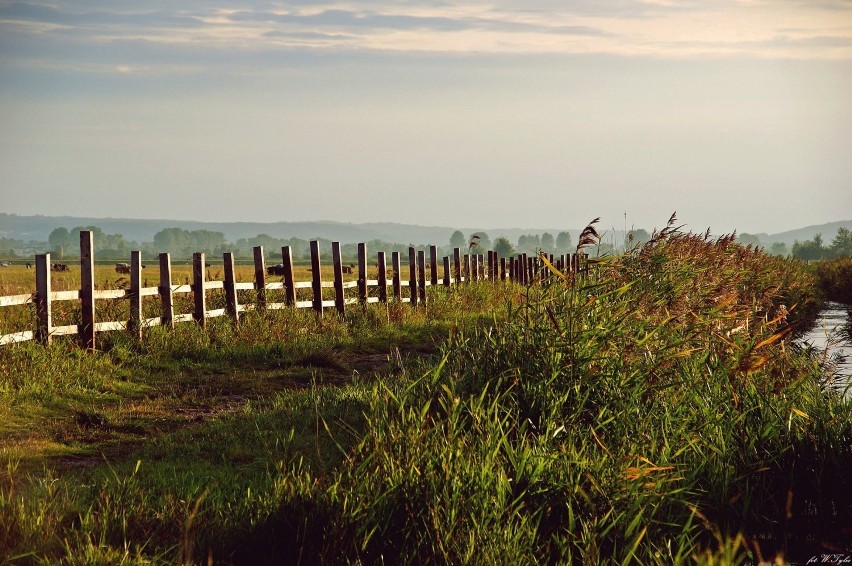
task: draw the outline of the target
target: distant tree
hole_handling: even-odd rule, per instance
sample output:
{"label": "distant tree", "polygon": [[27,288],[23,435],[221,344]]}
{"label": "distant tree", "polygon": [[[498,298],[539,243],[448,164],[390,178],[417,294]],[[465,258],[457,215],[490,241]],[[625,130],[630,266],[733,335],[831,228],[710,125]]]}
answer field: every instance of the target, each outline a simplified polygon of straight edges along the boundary
{"label": "distant tree", "polygon": [[840,227],[830,246],[831,255],[835,257],[852,256],[852,233],[848,228]]}
{"label": "distant tree", "polygon": [[482,253],[487,250],[491,249],[492,245],[489,236],[484,232],[476,232],[471,235],[471,243],[475,240],[477,244],[474,249],[475,253]]}
{"label": "distant tree", "polygon": [[650,240],[651,236],[646,229],[634,229],[629,232],[628,237],[630,241],[630,245],[634,245],[646,242]]}
{"label": "distant tree", "polygon": [[546,232],[541,235],[540,245],[542,251],[549,253],[555,251],[555,241],[553,235]]}
{"label": "distant tree", "polygon": [[827,256],[829,250],[823,246],[822,234],[816,234],[812,240],[807,240],[803,242],[795,241],[793,246],[792,253],[793,256],[803,260],[817,260]]}
{"label": "distant tree", "polygon": [[493,250],[501,257],[506,258],[512,256],[515,252],[514,248],[511,243],[507,238],[503,237],[498,237],[493,244]]}
{"label": "distant tree", "polygon": [[771,246],[770,251],[772,255],[779,256],[786,256],[788,253],[787,244],[783,242],[774,242]]}
{"label": "distant tree", "polygon": [[461,231],[457,230],[451,235],[450,241],[450,246],[454,248],[463,248],[467,246],[467,242],[464,235]]}
{"label": "distant tree", "polygon": [[738,243],[744,246],[751,245],[756,246],[760,246],[760,241],[758,237],[754,235],[746,233],[742,233],[737,237]]}
{"label": "distant tree", "polygon": [[71,244],[71,235],[67,228],[60,227],[53,230],[48,237],[48,242],[52,250],[59,254],[61,259],[64,255],[65,251]]}
{"label": "distant tree", "polygon": [[524,253],[534,253],[541,248],[541,237],[538,235],[521,235],[518,240],[518,251]]}
{"label": "distant tree", "polygon": [[572,246],[572,239],[570,233],[566,231],[562,231],[557,235],[555,244],[557,252],[566,252],[571,250]]}

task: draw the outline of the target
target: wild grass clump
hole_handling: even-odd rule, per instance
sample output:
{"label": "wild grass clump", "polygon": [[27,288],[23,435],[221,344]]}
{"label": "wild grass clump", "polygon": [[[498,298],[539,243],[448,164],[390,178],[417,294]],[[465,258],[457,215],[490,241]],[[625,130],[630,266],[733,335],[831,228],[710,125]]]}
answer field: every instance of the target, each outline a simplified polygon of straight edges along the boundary
{"label": "wild grass clump", "polygon": [[852,304],[852,258],[848,257],[844,257],[836,259],[820,261],[816,268],[816,275],[818,282],[820,288],[829,300],[840,302],[848,304]]}

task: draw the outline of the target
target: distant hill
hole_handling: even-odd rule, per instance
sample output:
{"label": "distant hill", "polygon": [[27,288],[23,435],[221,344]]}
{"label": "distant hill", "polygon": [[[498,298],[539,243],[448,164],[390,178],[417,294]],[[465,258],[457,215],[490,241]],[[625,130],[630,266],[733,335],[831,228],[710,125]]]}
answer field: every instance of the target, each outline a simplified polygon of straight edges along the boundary
{"label": "distant hill", "polygon": [[[569,231],[575,243],[581,227],[543,228],[499,228],[432,226],[423,226],[388,222],[358,224],[328,221],[259,223],[245,222],[221,223],[158,219],[89,218],[64,216],[28,216],[0,213],[0,237],[29,241],[46,241],[52,230],[59,227],[97,226],[108,234],[122,234],[128,242],[152,242],[155,234],[166,228],[181,228],[187,230],[208,230],[222,232],[230,242],[263,234],[282,239],[297,237],[303,239],[324,238],[345,243],[365,242],[376,239],[397,243],[421,245],[430,244],[447,245],[453,232],[458,228],[466,236],[479,231],[487,233],[492,240],[504,235],[513,243],[522,235],[549,232],[555,236],[561,231]],[[830,242],[840,226],[852,230],[852,219],[811,226],[774,234],[755,234],[765,248],[776,242],[783,242],[791,246],[795,240],[805,241],[821,233],[825,242]],[[617,230],[607,232],[604,241],[616,243],[623,241],[623,233]]]}
{"label": "distant hill", "polygon": [[852,230],[852,220],[845,220],[810,226],[806,227],[774,234],[770,234],[762,233],[753,235],[758,237],[762,246],[767,247],[777,242],[786,243],[789,247],[796,241],[812,240],[818,234],[822,234],[824,243],[830,243],[841,227]]}
{"label": "distant hill", "polygon": [[[166,228],[180,228],[186,230],[208,230],[222,232],[228,241],[234,242],[239,239],[265,234],[277,238],[294,238],[310,239],[320,237],[344,243],[364,242],[376,239],[399,243],[447,245],[452,234],[457,228],[442,226],[423,226],[394,223],[371,223],[357,224],[327,221],[259,223],[242,222],[224,223],[169,220],[145,220],[139,219],[26,216],[0,213],[0,236],[27,241],[46,241],[54,228],[63,227],[70,229],[80,226],[97,226],[108,234],[122,234],[127,241],[151,242],[157,232]],[[492,239],[504,236],[515,242],[520,235],[550,232],[554,235],[566,229],[530,228],[458,228],[467,236],[476,231],[486,232]],[[571,229],[572,237],[576,239],[579,229]]]}

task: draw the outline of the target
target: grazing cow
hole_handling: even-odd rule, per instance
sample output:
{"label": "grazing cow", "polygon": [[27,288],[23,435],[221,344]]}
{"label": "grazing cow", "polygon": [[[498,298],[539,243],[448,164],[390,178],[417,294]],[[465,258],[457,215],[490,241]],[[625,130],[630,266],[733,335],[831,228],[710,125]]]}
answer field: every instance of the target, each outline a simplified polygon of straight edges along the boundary
{"label": "grazing cow", "polygon": [[26,263],[26,268],[28,269],[32,269],[32,264],[30,263]]}
{"label": "grazing cow", "polygon": [[130,274],[131,270],[130,265],[126,263],[117,263],[119,264],[115,264],[115,271],[120,274]]}
{"label": "grazing cow", "polygon": [[342,266],[342,273],[345,274],[351,274],[353,270],[353,266],[349,265],[346,265]]}
{"label": "grazing cow", "polygon": [[276,264],[274,265],[267,266],[267,274],[275,276],[284,276],[284,264]]}
{"label": "grazing cow", "polygon": [[1,262],[0,263],[0,267],[6,267],[11,265],[11,263],[7,261],[3,261]]}
{"label": "grazing cow", "polygon": [[51,271],[60,272],[67,272],[68,270],[68,264],[56,263],[51,265]]}

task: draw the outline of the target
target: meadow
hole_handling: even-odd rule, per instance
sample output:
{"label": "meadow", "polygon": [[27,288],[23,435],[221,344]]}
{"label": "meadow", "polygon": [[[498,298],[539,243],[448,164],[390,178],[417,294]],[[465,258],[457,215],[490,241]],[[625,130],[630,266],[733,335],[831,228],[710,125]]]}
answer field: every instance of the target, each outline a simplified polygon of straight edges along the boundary
{"label": "meadow", "polygon": [[96,353],[81,352],[69,339],[45,347],[31,342],[0,348],[0,460],[0,560],[14,564],[254,564],[261,563],[446,564],[744,564],[767,560],[804,562],[815,555],[852,553],[852,403],[828,385],[819,360],[790,341],[796,326],[812,317],[821,300],[815,275],[797,260],[777,258],[735,243],[733,238],[681,233],[670,227],[624,256],[597,259],[585,278],[557,274],[533,285],[474,283],[449,289],[431,287],[428,307],[416,309],[395,302],[347,311],[347,320],[295,310],[247,313],[240,325],[216,318],[204,332],[194,324],[149,329],[143,341],[121,333],[105,333]]}

